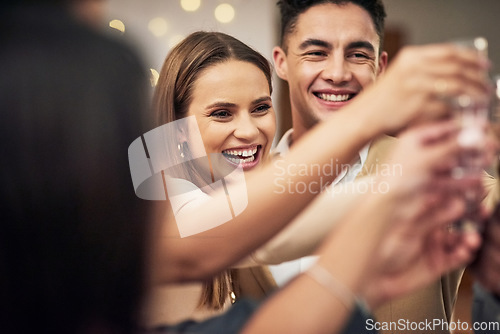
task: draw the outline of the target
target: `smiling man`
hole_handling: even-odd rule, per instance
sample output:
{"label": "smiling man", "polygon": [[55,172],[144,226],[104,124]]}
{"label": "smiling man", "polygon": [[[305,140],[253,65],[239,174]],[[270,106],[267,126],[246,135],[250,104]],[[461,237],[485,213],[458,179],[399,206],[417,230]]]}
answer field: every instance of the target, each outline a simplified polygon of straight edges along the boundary
{"label": "smiling man", "polygon": [[[388,55],[383,48],[385,10],[381,0],[316,0],[308,1],[280,0],[278,4],[281,14],[281,45],[274,48],[273,55],[276,71],[279,77],[287,82],[289,87],[293,127],[283,136],[274,153],[282,155],[286,154],[291,146],[319,122],[337,113],[361,92],[372,84],[387,69]],[[390,303],[375,311],[377,329],[387,333],[425,333],[429,328],[420,328],[416,324],[437,320],[450,323],[453,306],[462,273],[460,270],[443,277],[427,287],[404,298]],[[385,136],[376,140],[359,152],[359,159],[352,162],[352,167],[337,179],[336,183],[351,182],[357,177],[378,169],[374,165],[380,164],[395,141],[392,137]],[[293,277],[309,268],[316,260],[313,256],[269,267],[278,284],[285,284]],[[445,327],[432,328],[432,333],[450,333]],[[404,324],[394,329],[390,324]],[[365,120],[359,119],[360,125]]]}
{"label": "smiling man", "polygon": [[382,28],[385,13],[381,3],[372,1],[371,8],[373,15],[353,1],[343,1],[341,5],[318,0],[316,5],[311,5],[297,16],[284,0],[281,4],[284,26],[282,30],[282,46],[273,49],[273,56],[278,76],[289,83],[293,128],[292,138],[297,139],[317,123],[344,106],[362,90],[375,81],[376,77],[386,69],[388,54],[380,50],[383,36]]}

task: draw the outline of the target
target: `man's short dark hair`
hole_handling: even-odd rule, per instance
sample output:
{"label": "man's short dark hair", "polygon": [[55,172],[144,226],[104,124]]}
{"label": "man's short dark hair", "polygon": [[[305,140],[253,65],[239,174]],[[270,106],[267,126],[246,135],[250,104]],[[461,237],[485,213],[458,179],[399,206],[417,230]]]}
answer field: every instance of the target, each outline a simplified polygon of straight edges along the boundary
{"label": "man's short dark hair", "polygon": [[384,23],[386,15],[385,9],[382,0],[279,0],[277,4],[280,10],[281,20],[280,43],[284,50],[287,51],[286,38],[294,29],[299,15],[303,13],[313,6],[328,3],[339,5],[344,5],[351,3],[359,6],[367,11],[371,17],[380,40],[380,50],[382,50],[384,31]]}

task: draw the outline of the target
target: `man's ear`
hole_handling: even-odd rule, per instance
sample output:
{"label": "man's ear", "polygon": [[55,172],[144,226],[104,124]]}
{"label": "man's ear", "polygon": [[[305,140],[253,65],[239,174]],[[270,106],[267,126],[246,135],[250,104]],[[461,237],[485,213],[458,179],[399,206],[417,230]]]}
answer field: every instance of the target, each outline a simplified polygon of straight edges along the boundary
{"label": "man's ear", "polygon": [[380,56],[379,58],[378,69],[378,75],[384,73],[387,67],[388,61],[388,53],[385,51],[383,51]]}
{"label": "man's ear", "polygon": [[286,81],[287,81],[287,63],[286,54],[282,48],[278,46],[277,46],[273,48],[273,56],[274,66],[278,77]]}

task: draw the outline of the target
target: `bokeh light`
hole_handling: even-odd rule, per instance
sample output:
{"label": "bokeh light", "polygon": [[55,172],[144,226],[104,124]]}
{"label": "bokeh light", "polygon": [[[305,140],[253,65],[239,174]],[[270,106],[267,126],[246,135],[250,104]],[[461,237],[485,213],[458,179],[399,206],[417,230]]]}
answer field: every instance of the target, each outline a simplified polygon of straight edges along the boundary
{"label": "bokeh light", "polygon": [[488,48],[488,40],[482,37],[478,37],[474,39],[474,46],[478,51],[482,52],[486,52]]}
{"label": "bokeh light", "polygon": [[125,32],[125,27],[124,23],[120,20],[116,19],[109,21],[109,26],[123,33]]}
{"label": "bokeh light", "polygon": [[215,17],[219,22],[223,23],[227,23],[231,22],[234,18],[235,14],[235,10],[234,9],[230,4],[225,3],[217,6],[215,10]]}
{"label": "bokeh light", "polygon": [[150,82],[152,87],[155,87],[157,84],[159,78],[159,74],[158,71],[152,68],[150,68],[151,75],[150,78]]}
{"label": "bokeh light", "polygon": [[148,24],[148,28],[151,32],[151,33],[157,37],[161,37],[165,35],[168,31],[168,27],[167,23],[165,19],[161,17],[157,17],[150,20]]}
{"label": "bokeh light", "polygon": [[190,12],[195,11],[199,8],[201,4],[201,0],[181,0],[181,7],[186,11]]}

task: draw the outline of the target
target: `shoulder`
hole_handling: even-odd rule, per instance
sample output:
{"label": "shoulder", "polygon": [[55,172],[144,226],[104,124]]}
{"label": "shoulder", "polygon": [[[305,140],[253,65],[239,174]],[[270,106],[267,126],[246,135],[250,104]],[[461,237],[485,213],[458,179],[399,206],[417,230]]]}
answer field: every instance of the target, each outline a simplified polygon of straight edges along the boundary
{"label": "shoulder", "polygon": [[271,152],[271,157],[283,156],[283,155],[287,154],[290,149],[291,143],[292,141],[293,129],[289,129],[281,138],[276,146]]}
{"label": "shoulder", "polygon": [[165,180],[166,186],[168,190],[169,194],[174,194],[172,195],[183,193],[194,191],[201,191],[195,184],[185,179],[179,178],[170,177],[166,177]]}
{"label": "shoulder", "polygon": [[399,140],[395,137],[387,135],[382,135],[371,142],[370,147],[370,151],[378,154],[385,153],[389,151],[395,146],[398,141]]}
{"label": "shoulder", "polygon": [[173,211],[176,216],[183,213],[188,212],[195,207],[204,203],[210,199],[210,196],[204,192],[194,184],[186,179],[167,177],[165,180],[166,187],[168,194],[169,199],[172,206]]}

